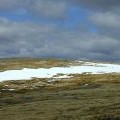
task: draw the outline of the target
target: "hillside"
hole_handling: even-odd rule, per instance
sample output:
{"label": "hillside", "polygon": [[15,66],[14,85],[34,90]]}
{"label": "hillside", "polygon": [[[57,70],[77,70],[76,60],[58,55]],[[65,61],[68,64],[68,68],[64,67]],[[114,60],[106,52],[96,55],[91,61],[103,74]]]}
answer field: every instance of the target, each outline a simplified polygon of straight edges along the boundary
{"label": "hillside", "polygon": [[[0,120],[120,120],[120,64],[103,63],[90,61],[72,61],[68,60],[48,59],[35,59],[23,58],[21,59],[18,58],[14,59],[1,59],[0,62],[0,95]],[[19,77],[24,74],[24,70],[28,71],[21,78]],[[42,73],[44,70],[44,74]]]}

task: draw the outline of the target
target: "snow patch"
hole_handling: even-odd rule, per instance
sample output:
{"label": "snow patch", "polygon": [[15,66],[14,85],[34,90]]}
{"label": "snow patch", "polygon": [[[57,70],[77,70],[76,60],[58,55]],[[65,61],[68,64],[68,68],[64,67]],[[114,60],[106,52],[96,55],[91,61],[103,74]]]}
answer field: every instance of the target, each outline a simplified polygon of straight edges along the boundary
{"label": "snow patch", "polygon": [[[100,63],[88,62],[84,62],[82,65],[78,66],[61,67],[54,67],[50,68],[46,69],[48,68],[43,68],[35,69],[25,68],[21,70],[10,70],[2,72],[0,72],[0,81],[11,80],[28,80],[34,78],[57,78],[61,79],[63,78],[67,78],[72,77],[68,75],[71,74],[78,74],[87,73],[96,74],[113,73],[120,73],[120,65],[116,64],[106,64]],[[57,77],[57,73],[58,74],[63,74],[65,75],[61,75]],[[54,77],[55,75],[56,77]]]}

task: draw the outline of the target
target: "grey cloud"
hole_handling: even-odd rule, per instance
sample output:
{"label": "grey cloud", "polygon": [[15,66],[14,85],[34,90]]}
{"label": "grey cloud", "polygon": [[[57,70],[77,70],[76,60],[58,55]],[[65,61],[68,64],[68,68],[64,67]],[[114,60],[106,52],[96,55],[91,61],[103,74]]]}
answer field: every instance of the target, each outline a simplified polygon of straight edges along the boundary
{"label": "grey cloud", "polygon": [[69,30],[55,25],[56,24],[46,24],[22,22],[16,22],[10,21],[4,18],[0,18],[0,57],[26,56],[37,57],[51,57],[82,58],[86,58],[106,60],[110,60],[119,61],[120,59],[120,33],[119,34],[120,28],[120,12],[118,8],[120,5],[120,0],[60,0],[25,0],[27,1],[19,0],[5,0],[0,0],[0,10],[6,9],[10,10],[11,8],[15,9],[20,7],[33,14],[35,14],[38,16],[43,16],[48,17],[54,19],[58,19],[63,18],[68,5],[72,3],[76,5],[81,7],[83,5],[87,8],[91,10],[88,15],[88,20],[93,25],[97,27],[99,32],[95,33],[89,32],[85,29],[83,24],[82,29],[73,30]]}
{"label": "grey cloud", "polygon": [[95,24],[103,27],[106,27],[117,28],[115,29],[120,28],[120,14],[116,14],[116,12],[108,12],[100,13],[96,12],[98,13],[94,13],[90,16],[90,20]]}
{"label": "grey cloud", "polygon": [[65,2],[64,1],[50,0],[45,0],[47,1],[43,0],[33,0],[35,1],[31,1],[33,2],[29,4],[28,9],[31,11],[36,13],[36,14],[45,16],[53,18],[62,18],[64,16],[66,9],[67,6]]}
{"label": "grey cloud", "polygon": [[26,10],[26,11],[37,15],[41,15],[52,18],[61,18],[65,16],[65,13],[67,9],[70,4],[80,6],[80,7],[83,6],[89,9],[93,10],[95,9],[96,11],[100,10],[104,11],[109,10],[109,11],[119,9],[120,7],[120,0],[0,0],[0,9],[3,10],[8,10],[6,9],[10,10],[13,9],[22,8]]}
{"label": "grey cloud", "polygon": [[88,8],[93,9],[105,11],[103,10],[110,10],[115,9],[120,7],[120,0],[75,0],[72,2],[77,3],[77,5],[83,6],[83,5],[87,7]]}
{"label": "grey cloud", "polygon": [[15,5],[18,5],[18,1],[20,0],[0,0],[0,9],[4,9],[2,10],[6,9],[10,9],[17,6]]}
{"label": "grey cloud", "polygon": [[65,14],[67,9],[70,4],[77,6],[83,7],[83,6],[87,8],[87,9],[99,11],[99,10],[104,11],[109,11],[116,10],[120,8],[120,0],[0,0],[0,10],[6,10],[17,9],[21,9],[21,8],[26,10],[28,12],[34,14],[38,16],[43,16],[48,17],[54,19],[64,18],[66,14]]}
{"label": "grey cloud", "polygon": [[71,31],[63,29],[59,30],[57,26],[50,24],[52,25],[43,25],[31,23],[25,23],[13,22],[5,20],[6,21],[2,20],[2,24],[0,24],[0,51],[0,57],[26,56],[37,57],[47,57],[51,56],[56,57],[79,58],[83,58],[100,59],[105,60],[109,58],[115,59],[119,60],[118,56],[120,53],[118,52],[120,49],[119,50],[120,43],[118,39],[110,38],[110,37],[98,34],[89,33],[84,31]]}
{"label": "grey cloud", "polygon": [[19,9],[21,9],[21,8],[26,10],[26,11],[36,15],[39,16],[43,16],[55,19],[58,18],[56,19],[64,17],[65,12],[67,8],[67,6],[66,1],[62,0],[61,1],[59,0],[0,0],[0,9],[3,10]]}
{"label": "grey cloud", "polygon": [[108,36],[114,39],[116,39],[120,40],[120,10],[112,10],[114,11],[100,12],[93,12],[93,13],[89,15],[88,20],[94,25],[98,28],[99,32],[99,34]]}

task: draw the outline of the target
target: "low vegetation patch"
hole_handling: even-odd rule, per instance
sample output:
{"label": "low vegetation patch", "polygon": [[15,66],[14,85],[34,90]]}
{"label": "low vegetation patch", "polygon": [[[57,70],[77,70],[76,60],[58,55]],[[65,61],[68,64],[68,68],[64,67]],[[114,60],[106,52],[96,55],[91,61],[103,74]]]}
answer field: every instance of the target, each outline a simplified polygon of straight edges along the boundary
{"label": "low vegetation patch", "polygon": [[35,58],[10,58],[6,59],[0,59],[0,71],[11,70],[16,69],[31,68],[47,68],[56,67],[67,66],[74,63],[74,61],[58,59],[41,59],[37,58],[39,59]]}
{"label": "low vegetation patch", "polygon": [[[74,77],[67,79],[62,79],[57,81],[57,78],[55,81],[49,82],[47,81],[50,79],[42,79],[34,78],[33,80],[17,81],[9,81],[1,82],[0,85],[0,120],[15,120],[20,118],[20,120],[32,120],[30,119],[37,120],[120,120],[120,75],[118,74],[93,75],[84,74],[80,75],[81,74],[77,74],[75,75],[71,75]],[[14,89],[16,90],[10,91],[9,91],[9,89]],[[6,91],[2,89],[8,89]]]}
{"label": "low vegetation patch", "polygon": [[[72,77],[68,78],[46,78],[42,79],[38,78],[34,78],[31,80],[17,80],[0,82],[0,120],[120,120],[120,74],[112,73],[114,74],[99,74],[94,75],[86,73],[81,74],[71,74]],[[37,68],[40,67],[45,67],[47,68],[55,66],[67,66],[72,64],[76,65],[80,63],[70,62],[66,60],[60,60],[30,59],[19,59],[15,58],[17,59],[12,59],[0,60],[0,70],[2,71],[10,69],[21,69],[25,67]],[[64,76],[63,74],[59,74],[53,77]]]}

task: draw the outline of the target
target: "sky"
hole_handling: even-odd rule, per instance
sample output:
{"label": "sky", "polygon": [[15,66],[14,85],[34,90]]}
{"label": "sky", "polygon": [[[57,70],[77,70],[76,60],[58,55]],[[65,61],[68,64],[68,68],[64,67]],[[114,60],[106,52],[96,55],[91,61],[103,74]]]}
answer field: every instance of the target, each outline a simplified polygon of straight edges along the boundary
{"label": "sky", "polygon": [[0,0],[0,58],[19,57],[31,57],[50,58],[81,59],[85,59],[105,61],[113,61],[120,62],[120,0]]}

